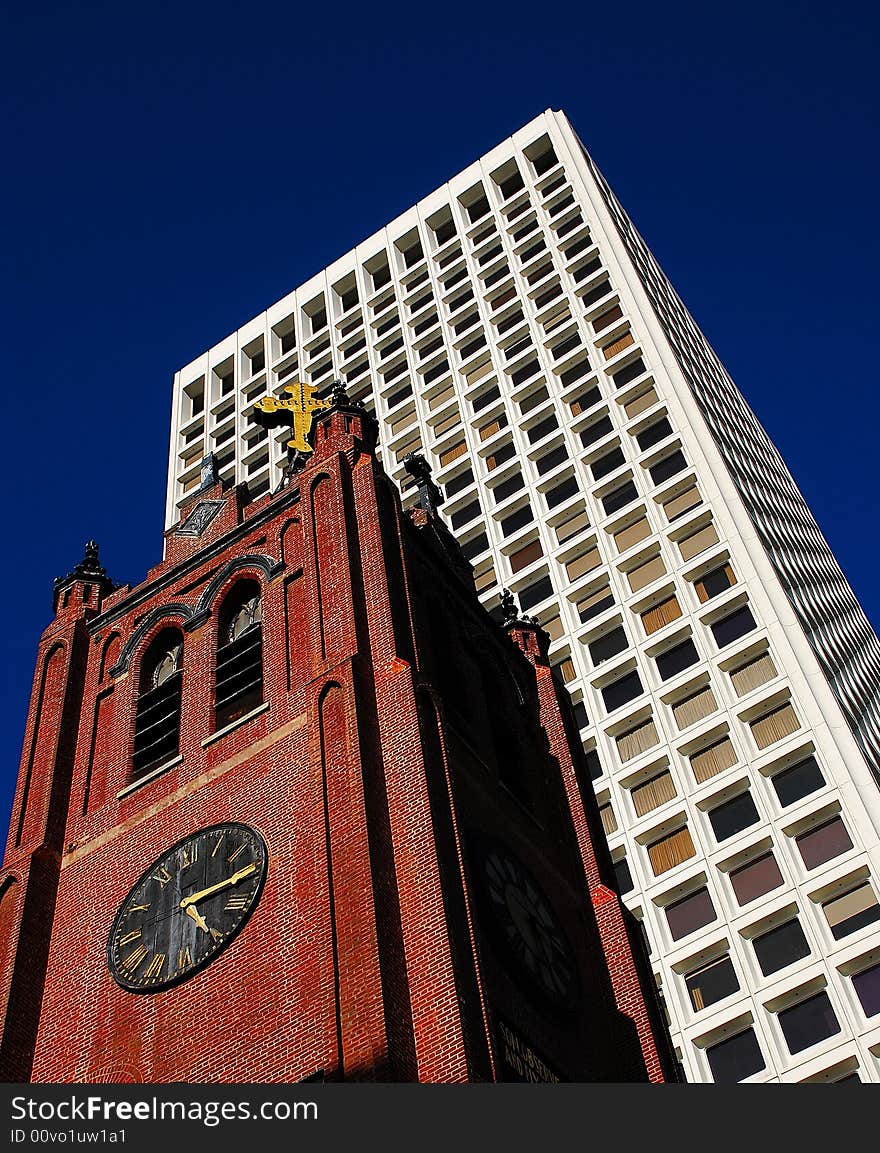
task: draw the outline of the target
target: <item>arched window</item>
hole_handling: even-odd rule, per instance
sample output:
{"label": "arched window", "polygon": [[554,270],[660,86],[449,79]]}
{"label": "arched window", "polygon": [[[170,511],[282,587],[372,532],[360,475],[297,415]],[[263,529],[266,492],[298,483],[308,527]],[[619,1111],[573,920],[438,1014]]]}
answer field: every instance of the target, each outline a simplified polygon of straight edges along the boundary
{"label": "arched window", "polygon": [[146,650],[141,665],[135,728],[133,764],[133,777],[137,778],[174,757],[179,751],[183,636],[177,628],[163,628]]}
{"label": "arched window", "polygon": [[221,728],[249,712],[263,701],[262,647],[262,609],[259,585],[253,580],[242,580],[236,584],[226,598],[220,611],[215,698],[215,723],[217,728]]}

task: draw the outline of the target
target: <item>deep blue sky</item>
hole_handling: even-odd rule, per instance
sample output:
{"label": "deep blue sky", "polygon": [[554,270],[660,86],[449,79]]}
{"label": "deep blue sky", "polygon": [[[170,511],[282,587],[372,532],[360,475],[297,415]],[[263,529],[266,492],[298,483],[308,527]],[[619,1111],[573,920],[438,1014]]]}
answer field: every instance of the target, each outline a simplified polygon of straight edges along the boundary
{"label": "deep blue sky", "polygon": [[81,559],[85,539],[96,537],[111,576],[136,584],[160,557],[172,373],[548,107],[563,108],[783,454],[875,627],[880,624],[875,496],[880,405],[874,344],[877,308],[877,7],[869,4],[765,3],[494,4],[374,5],[267,3],[66,3],[7,5],[0,29],[5,143],[2,220],[7,561],[3,566],[6,645],[0,724],[0,822],[5,831],[20,751],[37,641],[50,616],[52,579]]}

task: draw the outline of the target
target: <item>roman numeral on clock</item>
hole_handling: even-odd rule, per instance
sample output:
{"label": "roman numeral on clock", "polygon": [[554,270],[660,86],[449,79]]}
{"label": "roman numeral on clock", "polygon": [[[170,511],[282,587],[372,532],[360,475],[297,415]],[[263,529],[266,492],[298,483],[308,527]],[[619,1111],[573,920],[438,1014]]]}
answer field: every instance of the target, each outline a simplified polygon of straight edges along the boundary
{"label": "roman numeral on clock", "polygon": [[198,858],[198,844],[193,842],[181,848],[180,855],[180,866],[182,869],[190,866],[196,862]]}
{"label": "roman numeral on clock", "polygon": [[192,965],[192,958],[189,945],[178,951],[177,964],[177,971],[179,971],[189,967]]}
{"label": "roman numeral on clock", "polygon": [[162,969],[165,963],[166,955],[159,953],[154,956],[145,972],[144,977],[147,980],[157,980],[161,974]]}
{"label": "roman numeral on clock", "polygon": [[157,881],[163,889],[172,878],[171,875],[166,868],[160,867],[153,875],[153,879]]}
{"label": "roman numeral on clock", "polygon": [[141,944],[126,957],[122,961],[120,966],[132,973],[136,969],[148,954],[148,949],[145,945]]}
{"label": "roman numeral on clock", "polygon": [[129,943],[140,938],[142,934],[142,930],[138,928],[127,933],[118,940],[118,944],[121,946]]}
{"label": "roman numeral on clock", "polygon": [[237,895],[232,895],[227,900],[225,906],[225,911],[240,911],[245,909],[249,900],[249,896]]}

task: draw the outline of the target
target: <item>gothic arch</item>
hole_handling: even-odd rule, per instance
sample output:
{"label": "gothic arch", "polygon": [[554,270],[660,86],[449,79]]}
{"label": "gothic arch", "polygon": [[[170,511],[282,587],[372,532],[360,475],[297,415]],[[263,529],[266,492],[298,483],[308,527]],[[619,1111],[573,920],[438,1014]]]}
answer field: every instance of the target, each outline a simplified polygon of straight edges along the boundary
{"label": "gothic arch", "polygon": [[180,617],[182,628],[186,631],[194,615],[193,610],[190,606],[180,603],[172,603],[167,605],[157,607],[144,618],[124,644],[117,662],[109,671],[109,677],[114,678],[127,671],[134,653],[139,647],[144,637],[149,633],[166,617]]}

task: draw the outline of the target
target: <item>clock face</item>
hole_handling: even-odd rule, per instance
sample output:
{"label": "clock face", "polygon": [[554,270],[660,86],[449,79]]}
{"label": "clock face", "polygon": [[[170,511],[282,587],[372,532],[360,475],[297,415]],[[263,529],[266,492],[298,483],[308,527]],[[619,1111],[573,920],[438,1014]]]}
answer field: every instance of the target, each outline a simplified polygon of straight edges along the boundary
{"label": "clock face", "polygon": [[195,974],[216,957],[241,930],[259,900],[267,870],[267,849],[261,836],[247,825],[227,823],[199,830],[171,847],[144,872],[120,907],[110,932],[107,949],[109,971],[116,982],[128,991],[150,994],[169,987]]}
{"label": "clock face", "polygon": [[518,967],[524,971],[543,993],[556,1001],[569,1001],[576,985],[575,962],[568,941],[546,897],[533,876],[519,860],[503,850],[494,850],[486,855],[483,866],[488,895],[501,940]]}

